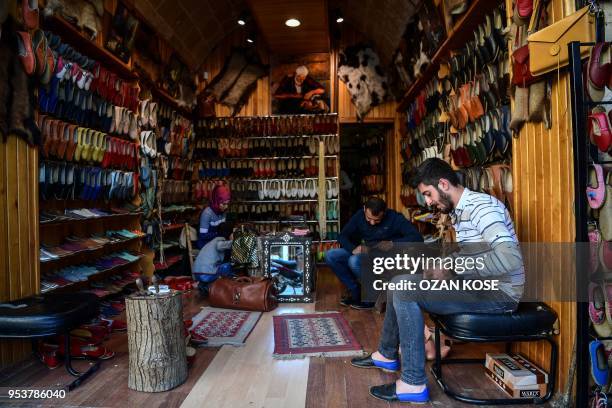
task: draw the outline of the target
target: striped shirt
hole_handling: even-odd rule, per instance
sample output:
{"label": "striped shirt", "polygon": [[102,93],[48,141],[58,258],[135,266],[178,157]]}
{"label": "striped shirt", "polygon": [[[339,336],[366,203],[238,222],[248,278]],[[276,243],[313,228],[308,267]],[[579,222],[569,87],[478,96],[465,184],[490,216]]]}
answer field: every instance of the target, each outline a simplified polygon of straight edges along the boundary
{"label": "striped shirt", "polygon": [[500,280],[500,288],[518,302],[522,294],[525,281],[525,273],[521,251],[512,220],[508,211],[503,203],[493,196],[465,189],[451,216],[456,233],[457,241],[461,246],[461,251],[453,256],[484,256],[484,269],[476,271],[480,277],[494,277]]}

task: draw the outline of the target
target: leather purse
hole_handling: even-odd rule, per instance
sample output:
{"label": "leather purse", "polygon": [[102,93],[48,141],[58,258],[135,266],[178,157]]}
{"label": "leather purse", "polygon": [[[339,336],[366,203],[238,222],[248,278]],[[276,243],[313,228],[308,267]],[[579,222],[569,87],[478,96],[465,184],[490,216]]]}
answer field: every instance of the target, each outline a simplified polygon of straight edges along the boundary
{"label": "leather purse", "polygon": [[[538,58],[530,59],[529,64],[530,71],[533,76],[538,76],[558,69],[568,64],[568,45],[570,41],[591,42],[595,42],[596,14],[592,13],[589,5],[583,8],[555,23],[533,33],[532,28],[539,18],[541,7],[539,4],[531,18],[528,40],[529,53],[538,56]],[[588,57],[590,51],[590,47],[583,47],[581,51],[582,58]]]}
{"label": "leather purse", "polygon": [[211,283],[209,290],[209,299],[210,305],[214,307],[254,311],[261,311],[265,312],[270,311],[276,308],[278,304],[275,289],[271,279],[262,277],[240,277],[231,279],[222,277]]}

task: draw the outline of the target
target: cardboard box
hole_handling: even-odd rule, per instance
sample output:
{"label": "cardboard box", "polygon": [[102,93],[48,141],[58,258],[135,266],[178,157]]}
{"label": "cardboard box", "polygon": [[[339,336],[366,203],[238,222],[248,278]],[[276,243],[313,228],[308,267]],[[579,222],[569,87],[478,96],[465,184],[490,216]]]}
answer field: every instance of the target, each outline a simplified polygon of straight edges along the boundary
{"label": "cardboard box", "polygon": [[487,368],[485,368],[486,373],[488,378],[489,378],[501,389],[509,396],[512,398],[541,398],[545,396],[547,391],[547,385],[545,384],[529,385],[522,388],[512,388],[506,384],[491,371]]}
{"label": "cardboard box", "polygon": [[548,383],[548,374],[519,355],[515,354],[491,354],[487,353],[485,363],[485,367],[512,389],[520,389],[526,386],[530,386]]}

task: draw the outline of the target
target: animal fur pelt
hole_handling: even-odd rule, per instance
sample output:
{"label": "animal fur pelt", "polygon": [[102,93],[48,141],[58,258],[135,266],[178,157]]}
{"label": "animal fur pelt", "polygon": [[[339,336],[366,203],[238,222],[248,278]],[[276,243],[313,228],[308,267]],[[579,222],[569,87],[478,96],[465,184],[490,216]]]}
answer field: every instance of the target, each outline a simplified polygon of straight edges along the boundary
{"label": "animal fur pelt", "polygon": [[387,78],[380,64],[379,58],[375,52],[370,47],[362,45],[356,46],[348,47],[340,53],[340,57],[338,75],[341,81],[345,83],[351,96],[352,102],[356,106],[358,119],[362,120],[372,107],[380,104],[386,100],[388,88]]}
{"label": "animal fur pelt", "polygon": [[204,91],[206,98],[212,97],[216,102],[221,103],[232,108],[232,115],[236,115],[240,110],[256,87],[258,79],[266,76],[269,71],[269,67],[261,64],[256,54],[240,48],[236,48],[226,60],[224,67],[221,71],[211,82]]}

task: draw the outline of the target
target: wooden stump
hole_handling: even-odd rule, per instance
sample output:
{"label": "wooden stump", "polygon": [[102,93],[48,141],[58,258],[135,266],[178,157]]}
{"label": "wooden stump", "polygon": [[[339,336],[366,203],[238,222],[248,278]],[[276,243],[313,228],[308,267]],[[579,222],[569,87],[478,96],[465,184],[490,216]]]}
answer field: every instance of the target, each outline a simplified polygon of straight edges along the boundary
{"label": "wooden stump", "polygon": [[180,292],[173,291],[165,295],[132,296],[126,298],[126,304],[129,356],[128,387],[134,390],[148,392],[158,392],[170,390],[183,383],[187,377],[186,347],[183,332],[182,301]]}

